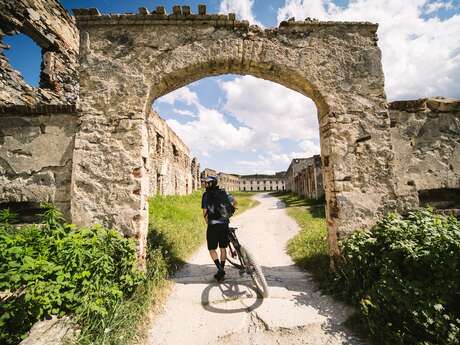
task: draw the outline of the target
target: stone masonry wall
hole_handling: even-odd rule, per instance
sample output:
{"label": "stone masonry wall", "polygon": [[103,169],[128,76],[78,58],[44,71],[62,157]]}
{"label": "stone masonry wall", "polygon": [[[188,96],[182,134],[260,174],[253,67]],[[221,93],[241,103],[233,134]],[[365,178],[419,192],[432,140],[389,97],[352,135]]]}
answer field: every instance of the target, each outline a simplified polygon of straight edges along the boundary
{"label": "stone masonry wall", "polygon": [[0,120],[1,124],[0,129],[0,208],[11,203],[28,203],[54,202],[65,214],[69,219],[70,207],[70,185],[72,160],[74,145],[74,139],[77,128],[77,118],[72,114],[36,114],[27,116],[19,115],[1,115]]}
{"label": "stone masonry wall", "polygon": [[198,186],[196,173],[199,168],[198,163],[196,158],[193,159],[193,169],[189,149],[168,125],[156,112],[152,112],[149,117],[149,142],[150,166],[149,170],[150,178],[150,195],[185,195],[197,190]]}
{"label": "stone masonry wall", "polygon": [[460,208],[460,100],[437,98],[410,101],[403,101],[393,102],[389,104],[391,122],[391,132],[394,155],[395,177],[395,186],[402,209],[413,206],[428,204],[441,208]]}
{"label": "stone masonry wall", "polygon": [[220,188],[222,188],[228,192],[237,191],[239,190],[240,178],[238,175],[229,174],[221,172],[217,174],[218,180],[218,184]]}

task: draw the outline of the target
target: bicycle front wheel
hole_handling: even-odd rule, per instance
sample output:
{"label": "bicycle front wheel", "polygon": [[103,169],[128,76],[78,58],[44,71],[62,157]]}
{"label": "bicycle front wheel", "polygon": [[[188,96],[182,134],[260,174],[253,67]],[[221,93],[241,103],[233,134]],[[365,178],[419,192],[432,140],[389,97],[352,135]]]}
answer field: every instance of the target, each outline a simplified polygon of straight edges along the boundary
{"label": "bicycle front wheel", "polygon": [[257,263],[254,257],[244,246],[240,246],[240,252],[243,257],[244,263],[247,267],[254,283],[261,294],[265,298],[267,298],[269,294],[268,291],[268,286],[264,275],[261,268]]}

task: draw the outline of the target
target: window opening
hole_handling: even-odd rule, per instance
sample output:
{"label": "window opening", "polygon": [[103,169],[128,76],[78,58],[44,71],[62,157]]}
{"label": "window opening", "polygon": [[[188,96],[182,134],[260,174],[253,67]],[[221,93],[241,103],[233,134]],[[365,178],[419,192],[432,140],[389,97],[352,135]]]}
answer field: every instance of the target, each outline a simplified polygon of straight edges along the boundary
{"label": "window opening", "polygon": [[3,52],[12,67],[21,74],[23,78],[31,87],[39,87],[42,56],[41,47],[36,44],[31,38],[24,34],[20,33],[13,36],[3,36],[3,43],[9,47],[8,49],[4,49]]}

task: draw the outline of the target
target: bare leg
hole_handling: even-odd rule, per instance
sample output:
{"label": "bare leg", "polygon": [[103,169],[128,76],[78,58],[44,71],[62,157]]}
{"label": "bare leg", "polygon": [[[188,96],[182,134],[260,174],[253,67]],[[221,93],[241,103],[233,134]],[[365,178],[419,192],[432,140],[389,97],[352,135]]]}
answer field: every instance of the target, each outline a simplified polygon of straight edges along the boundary
{"label": "bare leg", "polygon": [[220,248],[220,258],[221,262],[225,262],[227,258],[227,248]]}
{"label": "bare leg", "polygon": [[218,259],[218,256],[216,250],[210,250],[209,252],[212,259],[214,261]]}

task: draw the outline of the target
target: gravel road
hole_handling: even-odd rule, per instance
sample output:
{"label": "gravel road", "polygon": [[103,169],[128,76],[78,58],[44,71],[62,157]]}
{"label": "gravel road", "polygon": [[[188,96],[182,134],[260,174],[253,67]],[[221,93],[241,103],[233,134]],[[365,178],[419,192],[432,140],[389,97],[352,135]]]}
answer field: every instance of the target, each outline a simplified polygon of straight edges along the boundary
{"label": "gravel road", "polygon": [[226,266],[227,275],[224,282],[218,285],[212,277],[216,270],[205,246],[201,247],[190,260],[174,277],[175,285],[165,305],[162,313],[158,316],[149,329],[147,345],[167,345],[189,344],[193,345],[216,344],[246,345],[251,344],[269,345],[276,344],[364,344],[342,325],[351,312],[347,307],[326,296],[321,295],[310,275],[296,267],[291,259],[285,252],[287,241],[299,231],[299,227],[287,214],[282,202],[276,198],[267,194],[259,194],[254,197],[260,201],[259,205],[232,219],[231,225],[239,228],[237,233],[240,240],[254,255],[264,271],[270,290],[270,297],[265,299],[258,298],[251,281],[249,277],[240,277],[238,271]]}

